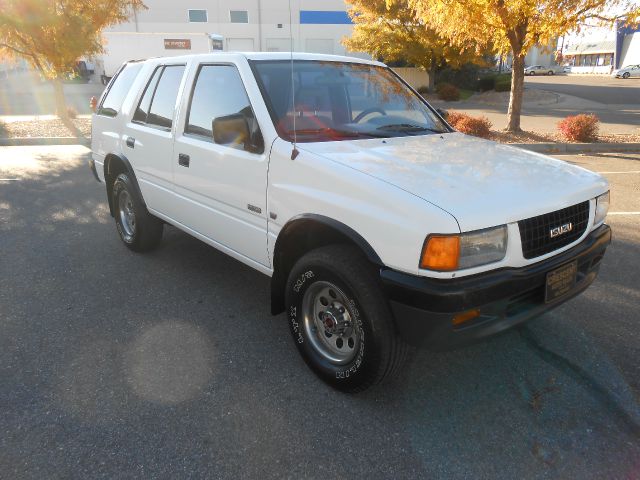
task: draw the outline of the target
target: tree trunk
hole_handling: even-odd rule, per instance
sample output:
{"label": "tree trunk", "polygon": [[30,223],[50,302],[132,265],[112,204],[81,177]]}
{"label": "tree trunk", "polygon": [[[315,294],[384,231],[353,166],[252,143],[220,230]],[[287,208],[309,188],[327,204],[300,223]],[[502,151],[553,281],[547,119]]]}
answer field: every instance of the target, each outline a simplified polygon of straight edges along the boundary
{"label": "tree trunk", "polygon": [[64,94],[62,79],[58,78],[52,80],[57,115],[73,136],[78,138],[83,136],[80,131],[75,125],[69,115],[67,110],[67,106]]}
{"label": "tree trunk", "polygon": [[432,58],[428,72],[429,81],[428,88],[430,93],[433,93],[435,90],[435,83],[436,67],[436,63],[435,58]]}
{"label": "tree trunk", "polygon": [[513,54],[512,77],[510,97],[508,111],[508,120],[507,131],[512,132],[517,132],[521,131],[520,123],[524,89],[524,54],[517,55]]}

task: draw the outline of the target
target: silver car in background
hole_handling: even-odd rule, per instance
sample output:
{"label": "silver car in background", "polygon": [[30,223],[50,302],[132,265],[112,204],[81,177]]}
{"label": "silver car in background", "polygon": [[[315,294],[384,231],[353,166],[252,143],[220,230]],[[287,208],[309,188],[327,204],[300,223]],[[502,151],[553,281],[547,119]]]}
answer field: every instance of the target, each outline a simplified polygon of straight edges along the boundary
{"label": "silver car in background", "polygon": [[632,77],[640,77],[640,65],[630,65],[617,70],[614,70],[611,75],[616,78],[622,78],[626,79]]}

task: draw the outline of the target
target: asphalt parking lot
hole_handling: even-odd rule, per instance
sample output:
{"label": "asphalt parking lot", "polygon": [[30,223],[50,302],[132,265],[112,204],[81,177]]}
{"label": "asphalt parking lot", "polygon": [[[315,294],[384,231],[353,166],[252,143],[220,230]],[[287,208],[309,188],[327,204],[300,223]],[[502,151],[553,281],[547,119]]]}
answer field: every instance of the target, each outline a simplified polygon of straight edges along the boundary
{"label": "asphalt parking lot", "polygon": [[574,96],[588,100],[610,105],[619,105],[623,108],[627,105],[637,105],[640,101],[640,78],[619,79],[604,75],[583,75],[574,74],[570,75],[534,76],[525,76],[525,85],[529,88],[536,88]]}
{"label": "asphalt parking lot", "polygon": [[521,328],[464,349],[445,353],[417,352],[398,380],[356,396],[343,395],[324,385],[308,370],[296,351],[283,316],[271,317],[268,302],[268,278],[173,228],[166,228],[163,245],[150,255],[134,255],[120,243],[106,204],[103,186],[95,182],[85,163],[88,150],[80,146],[58,147],[1,147],[0,159],[0,478],[401,478],[521,478],[640,479],[640,314],[640,155],[627,154],[561,157],[605,174],[612,186],[611,224],[615,235],[596,283],[581,296]]}

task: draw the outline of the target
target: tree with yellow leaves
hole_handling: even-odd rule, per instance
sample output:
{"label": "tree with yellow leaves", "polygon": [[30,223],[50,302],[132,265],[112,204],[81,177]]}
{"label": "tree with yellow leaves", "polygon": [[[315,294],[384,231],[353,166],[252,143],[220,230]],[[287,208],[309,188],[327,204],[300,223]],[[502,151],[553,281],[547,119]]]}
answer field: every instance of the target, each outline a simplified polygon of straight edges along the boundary
{"label": "tree with yellow leaves", "polygon": [[[629,23],[636,22],[640,14],[639,3],[623,0],[407,0],[418,19],[454,45],[465,45],[472,41],[480,46],[493,45],[502,54],[511,53],[513,58],[513,67],[510,99],[508,113],[508,131],[519,131],[524,87],[524,59],[529,50],[535,45],[547,45],[556,38],[570,31],[578,29],[590,20],[612,24],[619,16],[613,15],[609,12],[624,12],[624,16]],[[405,0],[385,0],[390,7],[403,4]]]}
{"label": "tree with yellow leaves", "polygon": [[354,23],[354,28],[351,37],[343,39],[343,43],[349,50],[365,52],[376,58],[382,58],[386,61],[404,61],[421,67],[429,72],[429,89],[433,90],[436,68],[445,62],[454,68],[470,62],[483,63],[474,43],[453,44],[441,36],[432,28],[428,28],[418,17],[416,12],[409,4],[408,0],[400,0],[390,3],[385,0],[346,0],[350,6],[349,13]]}
{"label": "tree with yellow leaves", "polygon": [[94,55],[102,52],[101,32],[105,27],[125,21],[134,10],[146,8],[140,0],[0,0],[0,54],[7,54],[25,59],[45,78],[52,82],[55,96],[57,113],[66,126],[75,134],[79,133],[68,115],[63,91],[62,78],[72,72],[77,62],[81,57]]}

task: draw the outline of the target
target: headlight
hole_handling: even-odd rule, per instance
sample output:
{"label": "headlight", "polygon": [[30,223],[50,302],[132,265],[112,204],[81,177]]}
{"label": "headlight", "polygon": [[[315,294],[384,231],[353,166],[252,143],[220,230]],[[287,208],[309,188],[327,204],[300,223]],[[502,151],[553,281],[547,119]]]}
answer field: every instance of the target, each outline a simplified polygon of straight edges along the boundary
{"label": "headlight", "polygon": [[605,194],[601,195],[596,198],[596,208],[594,220],[594,225],[598,225],[602,223],[605,219],[608,212],[610,201],[610,192],[606,192]]}
{"label": "headlight", "polygon": [[502,260],[506,254],[507,240],[507,228],[504,224],[503,226],[467,233],[461,235],[461,242],[459,268],[463,269],[496,262]]}
{"label": "headlight", "polygon": [[423,247],[419,268],[440,271],[449,271],[470,268],[502,260],[506,254],[507,240],[507,225],[455,235],[432,235],[427,238]]}

